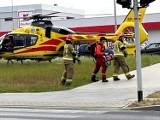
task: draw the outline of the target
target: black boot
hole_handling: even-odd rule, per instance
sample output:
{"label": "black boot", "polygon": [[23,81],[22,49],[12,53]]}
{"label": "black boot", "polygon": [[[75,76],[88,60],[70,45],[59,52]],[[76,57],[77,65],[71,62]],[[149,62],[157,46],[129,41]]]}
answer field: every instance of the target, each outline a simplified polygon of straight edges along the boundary
{"label": "black boot", "polygon": [[66,79],[67,78],[62,77],[61,80],[61,85],[65,85]]}
{"label": "black boot", "polygon": [[135,77],[134,73],[133,75],[128,75],[127,78],[129,80]]}
{"label": "black boot", "polygon": [[92,82],[96,82],[100,80],[97,80],[95,75],[92,75],[91,80]]}
{"label": "black boot", "polygon": [[120,79],[119,80],[118,76],[114,76],[113,79],[115,81],[119,81]]}
{"label": "black boot", "polygon": [[109,81],[105,79],[107,78],[103,79],[102,78],[102,82],[107,82]]}

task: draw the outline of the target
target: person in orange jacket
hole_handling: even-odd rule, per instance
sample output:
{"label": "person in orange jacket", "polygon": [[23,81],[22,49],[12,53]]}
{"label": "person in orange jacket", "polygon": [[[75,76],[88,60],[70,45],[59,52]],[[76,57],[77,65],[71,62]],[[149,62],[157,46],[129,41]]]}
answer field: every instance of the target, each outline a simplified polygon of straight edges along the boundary
{"label": "person in orange jacket", "polygon": [[96,79],[96,75],[102,66],[102,72],[101,70],[102,74],[102,82],[108,82],[108,80],[106,80],[106,63],[107,57],[105,55],[105,49],[106,49],[104,45],[104,44],[107,39],[105,37],[101,37],[100,40],[101,41],[98,41],[96,46],[95,49],[95,53],[94,57],[96,62],[95,65],[95,67],[92,74],[91,80],[92,82],[96,82],[99,80]]}

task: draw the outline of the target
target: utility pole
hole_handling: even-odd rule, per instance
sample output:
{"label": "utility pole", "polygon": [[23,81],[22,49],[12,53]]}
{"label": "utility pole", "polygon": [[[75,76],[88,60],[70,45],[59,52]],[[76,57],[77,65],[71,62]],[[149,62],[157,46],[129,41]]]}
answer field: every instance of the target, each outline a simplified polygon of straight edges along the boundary
{"label": "utility pole", "polygon": [[134,7],[133,5],[134,9],[134,20],[135,26],[134,24],[135,30],[135,36],[136,50],[136,59],[137,63],[136,61],[137,75],[137,84],[138,96],[138,100],[139,102],[143,100],[143,96],[142,85],[142,76],[141,65],[141,61],[140,46],[140,42],[139,27],[139,23],[138,12],[139,14],[138,9],[138,0],[133,0],[134,4],[133,3]]}
{"label": "utility pole", "polygon": [[116,2],[117,1],[113,0],[114,2],[114,14],[115,26],[115,33],[117,29],[117,21],[116,8]]}
{"label": "utility pole", "polygon": [[13,13],[14,15],[13,10],[13,0],[11,0],[12,8],[12,21],[13,21],[12,25],[12,29],[14,29],[14,20],[13,17],[14,17]]}

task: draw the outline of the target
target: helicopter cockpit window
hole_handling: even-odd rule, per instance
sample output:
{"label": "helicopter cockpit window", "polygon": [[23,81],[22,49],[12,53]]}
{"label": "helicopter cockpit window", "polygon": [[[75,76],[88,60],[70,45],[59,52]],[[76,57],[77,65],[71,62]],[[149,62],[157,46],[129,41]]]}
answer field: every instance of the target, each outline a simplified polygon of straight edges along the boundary
{"label": "helicopter cockpit window", "polygon": [[38,37],[36,35],[22,34],[18,34],[14,36],[14,40],[15,44],[14,48],[19,48],[31,46],[36,44]]}
{"label": "helicopter cockpit window", "polygon": [[37,37],[33,36],[32,35],[30,44],[33,45],[36,43],[37,39]]}
{"label": "helicopter cockpit window", "polygon": [[37,40],[38,40],[38,36],[30,34],[6,34],[0,37],[0,50],[3,51],[14,52],[12,51],[18,49],[31,46],[36,44]]}
{"label": "helicopter cockpit window", "polygon": [[15,35],[15,47],[19,46],[23,47],[21,46],[26,46],[26,37],[21,35],[17,35],[16,37]]}

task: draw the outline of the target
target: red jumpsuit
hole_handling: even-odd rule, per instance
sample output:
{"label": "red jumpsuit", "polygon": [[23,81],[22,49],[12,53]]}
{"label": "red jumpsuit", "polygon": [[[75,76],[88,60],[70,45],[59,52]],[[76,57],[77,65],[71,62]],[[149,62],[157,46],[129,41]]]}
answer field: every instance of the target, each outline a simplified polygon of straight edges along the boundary
{"label": "red jumpsuit", "polygon": [[95,68],[93,72],[94,75],[96,75],[100,69],[101,66],[102,68],[102,81],[105,80],[106,80],[106,61],[105,63],[106,57],[104,55],[105,47],[102,42],[98,42],[98,43],[95,48],[95,56],[96,64]]}

